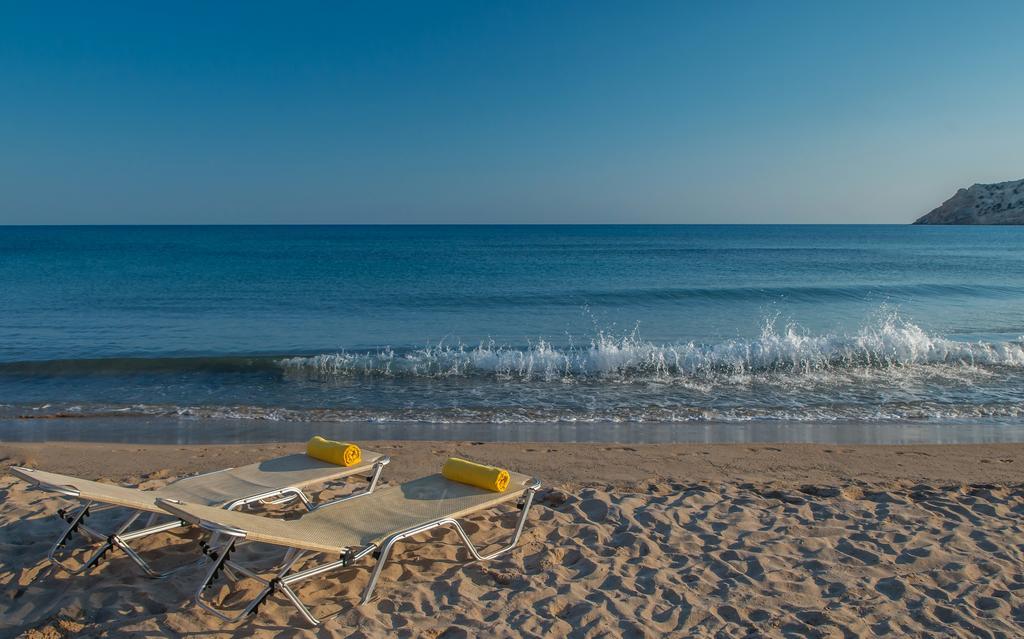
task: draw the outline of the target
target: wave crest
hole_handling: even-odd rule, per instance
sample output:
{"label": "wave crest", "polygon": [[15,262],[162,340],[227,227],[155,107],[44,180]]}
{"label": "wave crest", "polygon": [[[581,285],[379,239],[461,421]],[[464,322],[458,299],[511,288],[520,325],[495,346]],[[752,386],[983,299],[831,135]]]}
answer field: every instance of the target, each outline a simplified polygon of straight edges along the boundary
{"label": "wave crest", "polygon": [[457,377],[492,375],[503,379],[564,381],[594,379],[628,381],[688,379],[713,380],[723,376],[806,373],[844,369],[880,369],[928,365],[1024,367],[1024,346],[1019,342],[964,342],[930,335],[916,325],[891,314],[876,325],[864,326],[854,335],[808,335],[792,324],[780,331],[769,321],[756,339],[734,339],[715,344],[684,343],[656,344],[639,338],[635,332],[618,338],[601,333],[587,346],[559,349],[542,340],[523,349],[484,344],[471,348],[464,345],[428,347],[399,354],[389,348],[375,353],[333,353],[281,359],[277,363],[288,372],[314,377],[378,376]]}

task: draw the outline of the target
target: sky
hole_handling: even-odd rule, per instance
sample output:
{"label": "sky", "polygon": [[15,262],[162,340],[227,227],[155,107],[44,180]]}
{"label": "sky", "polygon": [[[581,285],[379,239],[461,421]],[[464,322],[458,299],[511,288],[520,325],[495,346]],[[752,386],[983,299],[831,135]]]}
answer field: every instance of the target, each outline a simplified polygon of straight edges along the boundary
{"label": "sky", "polygon": [[0,224],[303,223],[907,223],[939,204],[962,185],[1024,178],[1024,2],[639,2],[166,2],[0,2]]}

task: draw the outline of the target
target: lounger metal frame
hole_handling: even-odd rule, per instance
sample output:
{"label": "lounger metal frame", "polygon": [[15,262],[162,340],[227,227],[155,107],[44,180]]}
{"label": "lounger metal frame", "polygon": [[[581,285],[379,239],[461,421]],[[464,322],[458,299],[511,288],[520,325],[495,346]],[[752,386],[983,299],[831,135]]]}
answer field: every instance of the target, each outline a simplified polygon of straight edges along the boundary
{"label": "lounger metal frame", "polygon": [[[148,576],[155,579],[163,579],[171,576],[182,570],[206,561],[207,557],[201,557],[196,561],[162,572],[153,568],[128,542],[152,535],[190,526],[189,522],[178,518],[159,524],[155,522],[163,513],[151,512],[144,527],[133,531],[128,531],[146,511],[115,504],[101,504],[97,506],[95,501],[87,501],[80,506],[67,511],[58,508],[57,515],[67,524],[47,554],[47,559],[56,566],[73,575],[78,575],[97,565],[112,548],[119,548]],[[234,510],[256,503],[267,505],[277,505],[297,500],[309,511],[324,506],[371,494],[376,487],[383,469],[390,461],[390,457],[385,455],[378,458],[372,466],[368,485],[364,490],[318,505],[313,504],[301,489],[294,487],[286,487],[241,498],[224,504],[224,510]],[[77,567],[69,565],[66,558],[62,559],[57,555],[63,547],[69,543],[73,535],[79,531],[85,536],[101,545]],[[86,524],[85,520],[93,513],[122,508],[132,511],[130,515],[110,533],[105,534]],[[58,486],[49,484],[33,483],[35,488],[77,500],[81,500],[79,490],[70,485]],[[228,468],[190,477],[203,477],[232,470]],[[35,469],[21,467],[11,468],[30,475]],[[216,535],[210,540],[216,543]]]}
{"label": "lounger metal frame", "polygon": [[[522,533],[536,492],[541,486],[539,479],[531,479],[520,498],[519,507],[521,511],[510,541],[494,552],[482,555],[458,520],[451,517],[444,517],[393,533],[378,543],[371,543],[359,548],[343,548],[341,559],[292,573],[296,564],[303,559],[320,553],[292,548],[287,550],[280,564],[271,570],[273,576],[268,578],[230,559],[236,544],[245,540],[247,534],[244,530],[206,520],[199,520],[198,525],[212,533],[213,539],[222,536],[226,538],[219,547],[207,546],[203,549],[213,562],[195,593],[196,604],[227,622],[237,622],[249,614],[255,614],[268,597],[277,592],[282,593],[311,626],[316,626],[340,614],[342,610],[318,619],[301,600],[292,586],[298,583],[332,571],[350,567],[371,553],[377,561],[358,604],[363,605],[370,601],[380,575],[396,543],[439,527],[450,527],[455,530],[474,561],[486,561],[507,553],[517,545]],[[236,614],[227,614],[203,598],[204,592],[215,583],[222,572],[240,574],[258,581],[264,585],[263,589]],[[320,505],[327,508],[335,502]]]}

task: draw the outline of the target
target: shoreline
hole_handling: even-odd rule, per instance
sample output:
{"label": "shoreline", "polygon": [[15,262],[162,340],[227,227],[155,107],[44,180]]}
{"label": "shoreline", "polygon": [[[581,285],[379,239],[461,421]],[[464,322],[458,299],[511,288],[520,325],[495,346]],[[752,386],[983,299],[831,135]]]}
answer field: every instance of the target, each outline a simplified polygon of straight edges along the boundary
{"label": "shoreline", "polygon": [[[446,457],[460,456],[538,477],[545,487],[601,485],[631,488],[649,481],[669,481],[674,483],[753,482],[791,488],[814,484],[842,485],[863,482],[879,485],[925,482],[946,486],[988,483],[1012,484],[1024,483],[1024,444],[835,445],[831,444],[638,444],[380,440],[360,443],[362,447],[392,456],[385,476],[395,482],[437,472]],[[167,477],[206,472],[305,450],[303,443],[220,444],[148,444],[50,441],[27,443],[0,442],[0,471],[19,464],[86,478],[132,483],[132,479],[155,473]]]}
{"label": "shoreline", "polygon": [[0,442],[72,441],[147,444],[252,444],[304,442],[317,433],[333,439],[360,441],[452,441],[641,444],[832,444],[837,445],[1000,444],[1024,443],[1024,420],[977,420],[966,422],[821,422],[765,421],[702,423],[687,422],[671,423],[511,423],[321,422],[121,416],[88,417],[0,418]]}

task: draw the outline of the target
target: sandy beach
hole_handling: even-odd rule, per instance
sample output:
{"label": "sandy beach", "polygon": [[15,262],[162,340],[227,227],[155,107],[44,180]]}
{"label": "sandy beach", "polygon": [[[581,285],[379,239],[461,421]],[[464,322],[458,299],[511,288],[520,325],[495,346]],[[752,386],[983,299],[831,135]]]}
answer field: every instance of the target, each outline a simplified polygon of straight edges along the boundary
{"label": "sandy beach", "polygon": [[[426,543],[401,546],[369,605],[354,605],[368,577],[367,564],[305,583],[300,592],[318,614],[341,613],[317,631],[307,630],[294,609],[273,597],[254,619],[227,625],[193,605],[191,595],[201,571],[196,567],[163,582],[145,578],[116,551],[92,573],[74,578],[50,567],[44,556],[61,523],[53,515],[62,500],[27,487],[5,472],[0,481],[0,636],[303,636],[476,636],[485,631],[496,636],[913,636],[1020,636],[1024,630],[1023,445],[900,446],[515,444],[393,441],[368,445],[394,457],[383,478],[392,483],[435,471],[448,455],[461,455],[539,477],[545,482],[519,548],[490,563],[465,565],[454,533],[432,533]],[[2,466],[24,465],[151,488],[186,474],[237,465],[302,449],[300,444],[198,446],[61,443],[0,445]],[[159,565],[191,560],[199,532],[154,537],[139,544]],[[469,530],[481,539],[497,539],[513,525],[515,512],[470,517]],[[250,546],[245,550],[271,560],[279,553],[269,546]]]}
{"label": "sandy beach", "polygon": [[436,3],[68,2],[6,2],[0,19],[0,639],[310,637],[464,639],[1024,637],[1024,82],[1024,2],[768,2]]}

